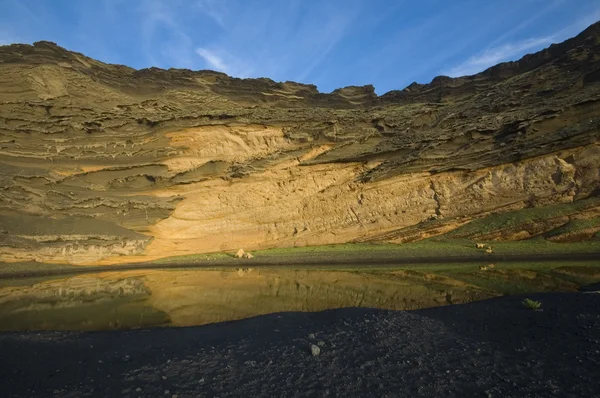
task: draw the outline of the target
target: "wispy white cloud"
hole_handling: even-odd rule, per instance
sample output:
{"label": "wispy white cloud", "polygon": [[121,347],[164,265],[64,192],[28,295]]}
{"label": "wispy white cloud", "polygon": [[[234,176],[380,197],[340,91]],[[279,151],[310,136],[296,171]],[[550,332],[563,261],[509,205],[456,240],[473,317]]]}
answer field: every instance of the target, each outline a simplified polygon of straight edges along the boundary
{"label": "wispy white cloud", "polygon": [[491,47],[496,47],[500,43],[504,42],[512,37],[519,32],[526,28],[530,26],[566,2],[568,0],[554,0],[550,1],[546,1],[544,6],[539,8],[539,9],[536,13],[528,15],[524,20],[510,29],[504,32],[493,40],[489,45]]}
{"label": "wispy white cloud", "polygon": [[[529,52],[538,51],[553,43],[560,42],[572,36],[577,34],[590,25],[600,19],[600,8],[596,8],[591,12],[562,29],[544,37],[532,38],[494,46],[498,39],[494,40],[491,44],[492,47],[486,49],[470,57],[465,61],[450,69],[442,72],[443,75],[447,75],[453,77],[472,75],[481,72],[490,67],[502,62],[517,59]],[[545,9],[541,11],[542,14],[548,12],[564,2],[562,0],[558,0],[553,2]],[[526,26],[539,16],[534,16],[510,32],[511,35]],[[502,39],[509,35],[503,35]]]}
{"label": "wispy white cloud", "polygon": [[533,38],[488,49],[467,59],[466,61],[447,71],[443,74],[453,77],[456,77],[475,74],[484,70],[501,62],[506,61],[521,55],[528,50],[537,49],[548,45],[553,42],[553,36],[538,38]]}
{"label": "wispy white cloud", "polygon": [[206,68],[218,70],[235,77],[267,77],[278,80],[313,81],[315,71],[322,67],[342,40],[346,37],[354,19],[359,15],[355,1],[351,2],[343,9],[327,3],[309,6],[301,0],[290,0],[276,4],[265,1],[251,5],[247,2],[239,3],[237,8],[223,9],[223,4],[229,4],[229,0],[203,0],[197,3],[202,8],[202,12],[226,29],[218,30],[208,37],[199,37],[195,52],[203,61]]}
{"label": "wispy white cloud", "polygon": [[198,0],[196,6],[205,14],[209,17],[222,28],[227,28],[225,21],[226,17],[226,0]]}
{"label": "wispy white cloud", "polygon": [[[517,4],[506,7],[499,7],[495,2],[475,2],[469,7],[469,12],[465,12],[465,2],[447,2],[443,12],[433,12],[417,16],[405,25],[400,25],[392,35],[378,39],[381,44],[367,51],[368,56],[358,59],[356,65],[370,74],[369,82],[374,83],[379,94],[391,89],[398,90],[414,81],[426,82],[443,70],[455,66],[449,61],[466,52],[479,43],[482,37],[490,37],[502,29],[503,21],[510,19],[514,21],[514,15],[524,14],[521,9],[528,0],[520,0]],[[491,15],[495,17],[483,22],[481,15]],[[458,20],[462,23],[447,23]],[[492,43],[489,47],[496,47]]]}
{"label": "wispy white cloud", "polygon": [[158,1],[153,1],[149,0],[142,3],[140,10],[143,15],[142,36],[143,44],[145,52],[149,60],[152,65],[165,67],[174,66],[188,68],[192,69],[196,68],[193,43],[190,37],[181,27],[177,22],[172,8],[165,3]]}
{"label": "wispy white cloud", "polygon": [[210,50],[203,48],[196,48],[196,53],[203,58],[208,65],[216,70],[224,72],[229,73],[230,68],[223,60],[223,59]]}
{"label": "wispy white cloud", "polygon": [[501,3],[480,1],[442,2],[432,8],[431,1],[408,2],[375,2],[371,0],[319,1],[293,0],[144,0],[135,2],[127,0],[100,0],[88,2],[74,2],[68,13],[44,0],[0,0],[3,6],[0,15],[0,43],[50,40],[104,61],[126,64],[138,68],[153,66],[216,69],[236,77],[267,77],[277,80],[292,80],[317,84],[322,91],[329,91],[344,85],[373,83],[380,90],[398,89],[413,81],[426,82],[439,73],[455,75],[476,73],[500,62],[519,58],[526,52],[534,52],[551,43],[564,41],[600,18],[599,5],[589,0],[507,0]]}
{"label": "wispy white cloud", "polygon": [[555,36],[560,37],[569,37],[575,35],[579,33],[592,24],[596,22],[600,21],[600,7],[596,7],[591,10],[585,15],[566,27],[555,34]]}
{"label": "wispy white cloud", "polygon": [[245,63],[238,60],[229,54],[222,51],[221,52],[200,47],[195,49],[196,54],[202,57],[208,69],[212,69],[223,72],[231,76],[238,77],[247,77],[251,71],[245,65]]}
{"label": "wispy white cloud", "polygon": [[311,61],[297,77],[297,80],[302,81],[306,79],[326,58],[336,46],[344,37],[349,26],[353,18],[353,16],[349,14],[341,14],[336,16],[335,16],[330,19],[327,24],[313,32],[312,36],[313,38],[314,48],[309,57]]}

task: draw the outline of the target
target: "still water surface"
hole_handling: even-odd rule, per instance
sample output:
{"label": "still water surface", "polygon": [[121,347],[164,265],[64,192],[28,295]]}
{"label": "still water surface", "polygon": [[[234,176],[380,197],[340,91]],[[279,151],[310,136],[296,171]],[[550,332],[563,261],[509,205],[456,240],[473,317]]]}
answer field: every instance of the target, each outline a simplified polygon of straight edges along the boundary
{"label": "still water surface", "polygon": [[[262,269],[203,270],[195,269],[159,270],[143,270],[87,274],[43,280],[36,279],[0,280],[0,330],[97,330],[120,329],[160,326],[190,326],[245,318],[268,313],[291,311],[314,311],[351,306],[406,310],[461,303],[497,296],[504,293],[489,283],[492,276],[502,283],[521,284],[524,291],[556,290],[575,290],[580,286],[570,278],[554,276],[549,279],[548,274],[497,270],[483,274],[471,267],[467,273],[450,275],[404,270],[368,271],[345,271]],[[594,272],[590,279],[599,278]]]}

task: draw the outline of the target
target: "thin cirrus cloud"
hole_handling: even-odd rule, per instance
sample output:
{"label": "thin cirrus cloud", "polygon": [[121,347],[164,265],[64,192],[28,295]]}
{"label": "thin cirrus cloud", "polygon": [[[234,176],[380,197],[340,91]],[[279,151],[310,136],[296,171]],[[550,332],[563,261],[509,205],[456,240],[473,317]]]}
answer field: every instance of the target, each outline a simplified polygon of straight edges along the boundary
{"label": "thin cirrus cloud", "polygon": [[428,0],[418,2],[377,0],[320,1],[316,0],[145,0],[141,1],[117,0],[80,1],[64,0],[0,0],[0,45],[15,42],[32,43],[39,40],[50,40],[68,49],[80,52],[105,62],[123,64],[139,69],[154,66],[165,68],[214,69],[236,77],[267,77],[277,81],[291,80],[317,85],[320,91],[327,92],[348,85],[374,84],[378,94],[404,87],[414,81],[426,83],[440,73],[455,76],[477,73],[499,62],[513,60],[575,35],[600,18],[599,5],[589,0],[505,0],[501,2]]}
{"label": "thin cirrus cloud", "polygon": [[196,8],[213,20],[214,22],[222,28],[226,29],[227,25],[225,21],[227,12],[226,1],[212,0],[199,0],[196,4]]}
{"label": "thin cirrus cloud", "polygon": [[506,61],[520,55],[529,50],[537,49],[549,45],[554,41],[552,36],[547,37],[533,38],[518,42],[505,44],[500,46],[484,50],[478,54],[470,57],[464,62],[443,73],[451,77],[457,77],[476,74],[484,70],[501,62]]}
{"label": "thin cirrus cloud", "polygon": [[222,55],[218,51],[205,48],[199,47],[195,49],[195,53],[203,59],[207,68],[225,73],[231,76],[244,78],[248,76],[251,71],[246,67],[244,67],[245,63],[243,63],[226,53]]}
{"label": "thin cirrus cloud", "polygon": [[294,0],[276,5],[266,2],[257,2],[258,6],[250,6],[238,3],[239,7],[221,8],[223,3],[212,0],[204,0],[198,3],[198,9],[223,29],[217,29],[210,40],[206,40],[194,50],[202,61],[205,68],[214,69],[238,77],[268,77],[278,80],[291,80],[309,82],[314,73],[323,63],[327,61],[338,44],[344,40],[352,21],[357,14],[356,9],[351,4],[344,9],[325,4],[308,6],[305,2]]}
{"label": "thin cirrus cloud", "polygon": [[223,59],[210,50],[203,48],[196,48],[196,53],[203,58],[206,63],[211,67],[218,71],[221,71],[229,74],[232,68],[224,62]]}
{"label": "thin cirrus cloud", "polygon": [[[576,19],[571,23],[548,35],[541,37],[525,39],[491,47],[471,56],[465,61],[450,69],[443,71],[442,74],[452,77],[471,75],[484,71],[486,69],[499,63],[517,59],[529,52],[539,51],[553,43],[556,43],[578,34],[587,27],[600,19],[600,8],[591,8],[588,13]],[[556,8],[564,1],[555,1],[536,15],[526,20],[511,31],[499,38],[502,39],[514,33],[538,19],[543,15]],[[496,43],[500,40],[495,40],[492,44]]]}
{"label": "thin cirrus cloud", "polygon": [[177,22],[177,17],[171,7],[162,2],[156,1],[147,1],[140,4],[138,12],[142,17],[142,23],[140,27],[143,48],[147,58],[152,65],[157,66],[169,67],[174,66],[185,68],[195,68],[195,64],[192,49],[193,47],[192,40],[186,32],[180,28]]}

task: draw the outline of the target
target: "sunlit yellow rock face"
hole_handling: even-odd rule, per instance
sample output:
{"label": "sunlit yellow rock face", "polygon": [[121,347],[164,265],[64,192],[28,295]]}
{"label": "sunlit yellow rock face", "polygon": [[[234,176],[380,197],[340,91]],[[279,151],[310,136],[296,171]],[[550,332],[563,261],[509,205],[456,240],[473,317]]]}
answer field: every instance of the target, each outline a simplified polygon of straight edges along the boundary
{"label": "sunlit yellow rock face", "polygon": [[[444,233],[472,219],[493,212],[575,201],[597,194],[600,181],[600,86],[597,69],[600,64],[600,25],[594,25],[575,38],[513,63],[501,64],[478,75],[454,79],[439,77],[427,85],[415,85],[377,97],[371,86],[345,88],[321,95],[314,86],[260,79],[236,79],[217,72],[149,69],[137,71],[124,66],[108,65],[46,42],[0,47],[0,261],[36,260],[80,264],[105,264],[154,259],[174,255],[230,250],[296,246],[362,241],[405,242],[407,228],[414,228],[410,240]],[[435,231],[415,228],[431,218],[440,221]],[[529,236],[498,234],[497,238],[521,239]]]}

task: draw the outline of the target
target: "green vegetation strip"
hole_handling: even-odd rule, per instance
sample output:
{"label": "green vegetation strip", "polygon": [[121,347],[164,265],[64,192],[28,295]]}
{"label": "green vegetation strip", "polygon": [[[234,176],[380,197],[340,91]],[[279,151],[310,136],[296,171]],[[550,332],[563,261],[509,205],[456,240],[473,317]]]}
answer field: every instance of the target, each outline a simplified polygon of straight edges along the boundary
{"label": "green vegetation strip", "polygon": [[203,254],[169,257],[145,263],[125,264],[110,266],[87,267],[64,264],[49,264],[32,262],[26,263],[0,263],[0,275],[17,274],[50,274],[54,272],[65,274],[72,272],[76,273],[131,269],[155,268],[177,266],[226,267],[251,267],[255,265],[301,266],[306,265],[330,264],[334,267],[344,267],[344,263],[360,265],[383,263],[391,265],[395,263],[424,263],[506,261],[516,261],[515,257],[523,256],[523,260],[535,261],[541,258],[524,258],[528,256],[544,257],[578,255],[592,257],[596,254],[600,260],[600,241],[589,241],[573,243],[555,243],[541,239],[511,242],[486,242],[493,250],[493,254],[487,255],[483,249],[476,249],[473,241],[468,240],[432,239],[412,243],[400,244],[371,244],[365,243],[270,249],[253,251],[254,259],[236,259],[232,253],[223,253]]}
{"label": "green vegetation strip", "polygon": [[447,233],[445,236],[449,238],[456,238],[466,236],[479,235],[483,235],[497,231],[510,230],[520,225],[534,222],[543,222],[549,219],[565,216],[569,216],[590,208],[600,205],[600,197],[594,197],[570,203],[557,204],[541,207],[528,208],[507,212],[490,215],[473,221]]}
{"label": "green vegetation strip", "polygon": [[313,263],[317,261],[327,262],[347,259],[349,261],[380,260],[420,258],[437,258],[441,261],[454,257],[466,257],[485,260],[497,256],[557,255],[597,253],[600,258],[600,241],[590,241],[571,243],[555,243],[541,239],[535,239],[523,241],[499,242],[484,242],[493,249],[494,256],[486,256],[484,250],[476,249],[474,241],[463,239],[431,239],[412,243],[398,244],[375,244],[363,243],[299,247],[289,248],[279,248],[251,251],[256,259],[248,260],[235,259],[232,253],[228,254],[221,253],[178,256],[155,260],[149,263],[156,264],[200,264],[204,263],[243,264],[249,264],[266,260],[271,262],[302,261]]}

